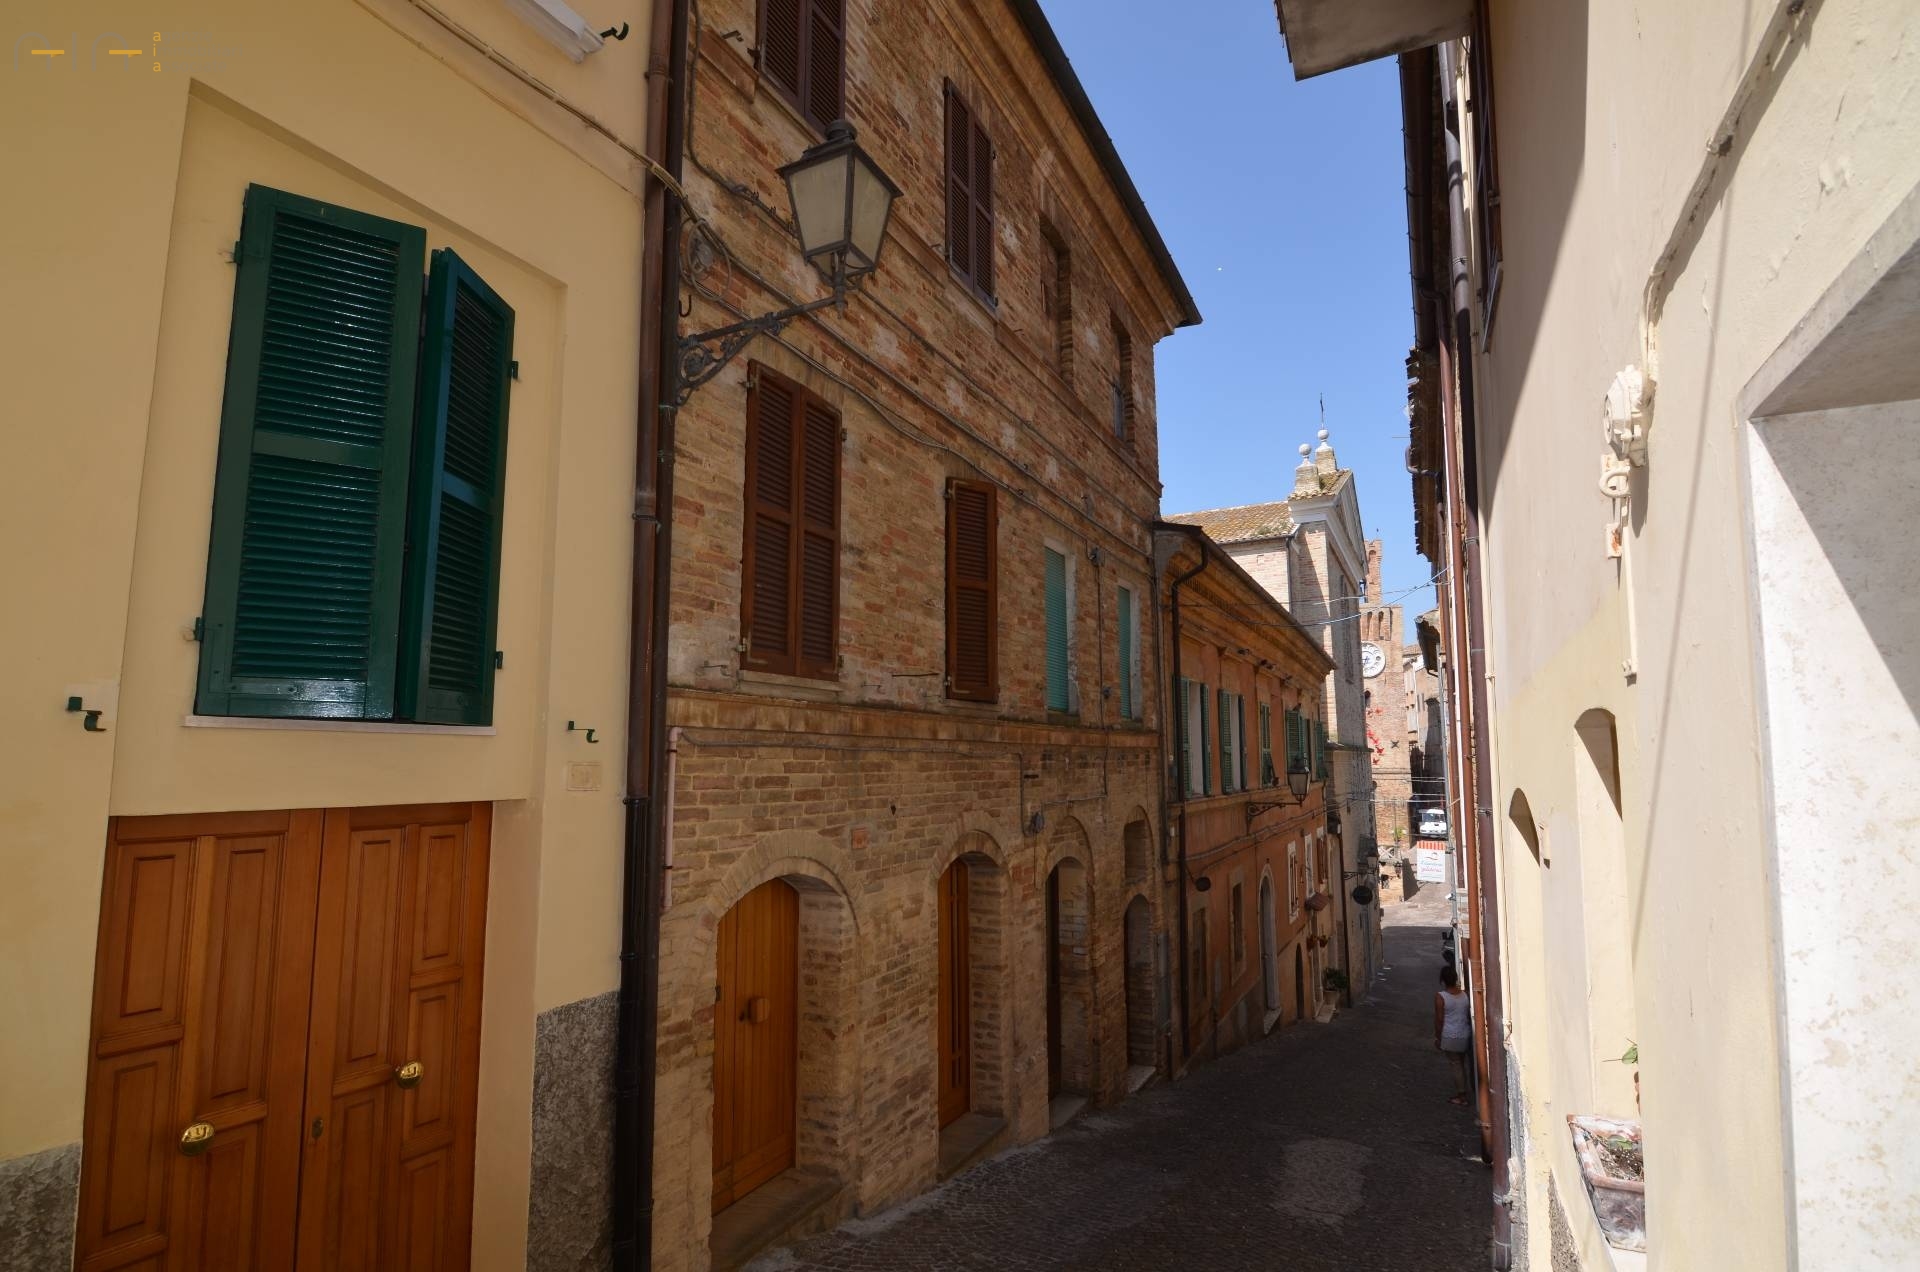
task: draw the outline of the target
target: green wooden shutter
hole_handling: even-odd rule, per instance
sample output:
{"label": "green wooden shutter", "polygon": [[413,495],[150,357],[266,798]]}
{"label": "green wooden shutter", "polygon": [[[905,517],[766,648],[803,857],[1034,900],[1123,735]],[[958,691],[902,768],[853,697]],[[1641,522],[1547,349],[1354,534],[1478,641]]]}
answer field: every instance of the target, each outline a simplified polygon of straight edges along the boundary
{"label": "green wooden shutter", "polygon": [[1177,713],[1179,736],[1179,770],[1180,792],[1183,799],[1194,791],[1193,731],[1189,717],[1190,688],[1192,681],[1184,677],[1179,679],[1177,686]]}
{"label": "green wooden shutter", "polygon": [[1292,773],[1299,764],[1304,763],[1305,755],[1303,720],[1302,713],[1297,709],[1291,708],[1286,711],[1286,731],[1287,771]]}
{"label": "green wooden shutter", "polygon": [[1068,623],[1066,585],[1066,559],[1061,553],[1045,548],[1046,704],[1048,710],[1065,712],[1070,710],[1068,642]]}
{"label": "green wooden shutter", "polygon": [[1260,783],[1264,788],[1274,785],[1274,776],[1271,749],[1271,715],[1270,704],[1262,703],[1258,707],[1258,723],[1260,738]]}
{"label": "green wooden shutter", "polygon": [[514,315],[512,309],[451,249],[432,252],[422,353],[398,675],[398,712],[403,718],[434,723],[485,725],[491,723],[509,391]]}
{"label": "green wooden shutter", "polygon": [[1245,725],[1244,696],[1235,694],[1235,761],[1238,772],[1238,784],[1241,789],[1248,789],[1245,738]]}
{"label": "green wooden shutter", "polygon": [[1208,696],[1204,685],[1197,685],[1200,709],[1200,726],[1199,731],[1200,753],[1200,781],[1199,794],[1203,796],[1211,794],[1211,772],[1209,748]]}
{"label": "green wooden shutter", "polygon": [[1231,733],[1231,695],[1223,688],[1216,691],[1217,725],[1219,731],[1221,788],[1222,793],[1232,792],[1233,788],[1232,740]]}
{"label": "green wooden shutter", "polygon": [[205,714],[388,719],[393,714],[395,669],[425,239],[421,229],[256,185],[246,192],[239,244],[203,615],[204,632],[196,710]]}
{"label": "green wooden shutter", "polygon": [[1118,629],[1120,706],[1122,719],[1129,720],[1135,719],[1135,709],[1133,687],[1133,626],[1134,620],[1132,594],[1129,588],[1123,586],[1118,589]]}

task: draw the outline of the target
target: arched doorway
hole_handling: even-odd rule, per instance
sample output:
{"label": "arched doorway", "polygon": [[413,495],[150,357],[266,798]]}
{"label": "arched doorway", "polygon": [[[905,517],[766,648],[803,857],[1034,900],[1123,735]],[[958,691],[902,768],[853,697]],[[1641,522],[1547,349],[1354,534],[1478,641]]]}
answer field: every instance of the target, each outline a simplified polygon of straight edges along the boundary
{"label": "arched doorway", "polygon": [[720,920],[717,936],[718,991],[715,1012],[712,1208],[716,1213],[795,1164],[796,1139],[799,895],[785,880],[773,879],[750,891]]}
{"label": "arched doorway", "polygon": [[1281,1007],[1278,963],[1276,947],[1276,916],[1271,875],[1262,878],[1259,896],[1259,925],[1264,1007],[1268,1013],[1277,1012]]}
{"label": "arched doorway", "polygon": [[1137,896],[1127,905],[1124,920],[1125,969],[1128,1057],[1130,1066],[1153,1067],[1156,1063],[1155,997],[1150,908],[1144,897]]}
{"label": "arched doorway", "polygon": [[964,860],[955,860],[941,876],[938,889],[937,947],[938,951],[938,1124],[943,1129],[971,1109],[972,1010],[971,939],[969,868]]}
{"label": "arched doorway", "polygon": [[1085,867],[1075,859],[1062,860],[1048,876],[1045,902],[1048,1005],[1048,1097],[1065,1094],[1090,1094],[1093,1068],[1090,1035],[1092,999],[1091,967],[1088,952],[1091,933]]}

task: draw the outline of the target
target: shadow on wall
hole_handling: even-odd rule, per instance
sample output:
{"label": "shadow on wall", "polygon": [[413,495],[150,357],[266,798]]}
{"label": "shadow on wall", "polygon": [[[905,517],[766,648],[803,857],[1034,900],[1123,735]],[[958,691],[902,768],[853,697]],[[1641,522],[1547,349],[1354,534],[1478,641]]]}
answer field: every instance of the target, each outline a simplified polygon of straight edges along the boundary
{"label": "shadow on wall", "polygon": [[[1497,168],[1502,210],[1502,258],[1499,297],[1492,327],[1492,347],[1497,363],[1520,373],[1529,366],[1567,231],[1568,215],[1584,164],[1588,87],[1588,0],[1566,0],[1552,5],[1495,5],[1491,11]],[[1510,401],[1500,402],[1482,382],[1477,419],[1486,465],[1480,476],[1481,516],[1490,516],[1513,422]],[[1506,385],[1508,397],[1518,394],[1518,382]]]}

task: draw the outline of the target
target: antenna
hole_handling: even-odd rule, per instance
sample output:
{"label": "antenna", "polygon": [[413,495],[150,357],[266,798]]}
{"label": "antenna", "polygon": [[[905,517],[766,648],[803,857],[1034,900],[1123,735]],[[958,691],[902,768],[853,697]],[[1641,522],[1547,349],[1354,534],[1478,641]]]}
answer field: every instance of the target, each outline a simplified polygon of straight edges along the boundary
{"label": "antenna", "polygon": [[1325,413],[1324,392],[1319,393],[1319,405],[1320,423],[1324,429],[1325,424]]}

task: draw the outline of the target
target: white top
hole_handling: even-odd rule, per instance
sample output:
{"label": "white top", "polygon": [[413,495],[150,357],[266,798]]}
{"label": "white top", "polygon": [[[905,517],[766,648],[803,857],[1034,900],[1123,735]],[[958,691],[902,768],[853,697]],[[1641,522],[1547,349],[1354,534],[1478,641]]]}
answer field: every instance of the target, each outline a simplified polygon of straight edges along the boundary
{"label": "white top", "polygon": [[1469,1020],[1469,997],[1464,991],[1452,992],[1443,990],[1440,994],[1444,1012],[1442,1027],[1442,1039],[1456,1041],[1468,1039],[1472,1036]]}

